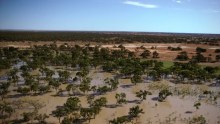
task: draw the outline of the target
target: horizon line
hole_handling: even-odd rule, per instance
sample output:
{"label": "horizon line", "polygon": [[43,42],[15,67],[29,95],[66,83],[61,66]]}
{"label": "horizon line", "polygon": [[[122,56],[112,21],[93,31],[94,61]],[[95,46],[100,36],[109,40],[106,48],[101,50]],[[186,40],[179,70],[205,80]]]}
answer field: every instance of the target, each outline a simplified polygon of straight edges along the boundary
{"label": "horizon line", "polygon": [[22,31],[20,32],[24,31],[37,32],[110,32],[114,33],[112,32],[118,33],[116,32],[121,33],[155,33],[170,34],[199,34],[214,35],[220,35],[220,33],[203,33],[187,32],[165,32],[161,31],[163,32],[155,31],[122,31],[124,30],[119,31],[115,30],[117,31],[111,30],[112,31],[108,30],[55,30],[51,29],[53,30],[37,29],[0,29],[0,31],[19,31],[17,32]]}

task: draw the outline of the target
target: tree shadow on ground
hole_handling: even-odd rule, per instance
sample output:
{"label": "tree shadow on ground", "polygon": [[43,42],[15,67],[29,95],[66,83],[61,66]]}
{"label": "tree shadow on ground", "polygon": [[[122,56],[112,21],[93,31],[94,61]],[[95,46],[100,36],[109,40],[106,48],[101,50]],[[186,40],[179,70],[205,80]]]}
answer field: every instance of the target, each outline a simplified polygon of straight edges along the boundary
{"label": "tree shadow on ground", "polygon": [[151,98],[151,100],[156,101],[158,101],[158,97],[155,97]]}
{"label": "tree shadow on ground", "polygon": [[127,84],[129,85],[122,85],[119,87],[125,88],[129,88],[135,85],[131,84]]}
{"label": "tree shadow on ground", "polygon": [[42,96],[48,93],[51,93],[53,91],[46,91],[48,92],[44,92],[34,93],[30,95],[32,96]]}
{"label": "tree shadow on ground", "polygon": [[213,83],[211,84],[207,85],[210,87],[220,87],[220,83]]}
{"label": "tree shadow on ground", "polygon": [[175,79],[172,79],[168,80],[172,83],[177,84],[194,84],[201,85],[205,83],[201,81],[183,81]]}
{"label": "tree shadow on ground", "polygon": [[122,105],[114,104],[111,104],[107,105],[104,107],[109,108],[115,108],[120,106]]}
{"label": "tree shadow on ground", "polygon": [[127,103],[131,103],[140,104],[141,102],[141,100],[128,100]]}
{"label": "tree shadow on ground", "polygon": [[19,98],[27,95],[19,94],[14,94],[12,95],[8,95],[7,98]]}
{"label": "tree shadow on ground", "polygon": [[184,113],[188,114],[192,114],[194,112],[190,111],[187,111]]}
{"label": "tree shadow on ground", "polygon": [[76,93],[68,95],[71,96],[75,96],[73,97],[77,96],[79,97],[86,96],[84,94],[80,93]]}

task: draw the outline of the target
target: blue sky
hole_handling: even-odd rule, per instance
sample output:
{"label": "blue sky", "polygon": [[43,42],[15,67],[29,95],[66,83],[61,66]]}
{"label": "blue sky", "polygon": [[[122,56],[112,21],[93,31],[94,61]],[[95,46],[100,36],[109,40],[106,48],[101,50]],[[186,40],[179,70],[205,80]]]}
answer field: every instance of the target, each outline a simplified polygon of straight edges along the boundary
{"label": "blue sky", "polygon": [[156,32],[170,32],[193,33],[216,33],[220,34],[220,0],[0,0],[0,29],[44,30],[72,30],[95,31],[133,31]]}

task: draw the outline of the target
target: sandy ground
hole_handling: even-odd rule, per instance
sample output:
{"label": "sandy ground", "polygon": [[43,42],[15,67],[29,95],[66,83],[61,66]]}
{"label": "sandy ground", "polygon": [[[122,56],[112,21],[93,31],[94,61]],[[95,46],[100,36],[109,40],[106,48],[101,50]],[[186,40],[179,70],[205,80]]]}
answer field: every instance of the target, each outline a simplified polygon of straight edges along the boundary
{"label": "sandy ground", "polygon": [[[209,124],[216,124],[220,119],[220,101],[218,98],[218,104],[216,105],[210,104],[203,101],[201,106],[199,110],[197,110],[192,106],[198,100],[198,96],[193,96],[182,98],[178,96],[169,96],[165,102],[159,102],[152,99],[157,96],[159,92],[155,91],[152,96],[148,96],[147,99],[140,104],[138,104],[144,111],[144,112],[137,121],[140,124],[145,124],[149,123],[158,124],[162,123],[166,124],[169,119],[174,123],[180,124],[185,122],[182,121],[191,117],[202,115],[205,117]],[[121,79],[119,88],[115,91],[110,92],[104,95],[98,96],[99,97],[103,96],[107,98],[108,102],[107,106],[108,105],[114,105],[116,102],[115,98],[115,94],[123,92],[127,94],[127,100],[131,102],[115,108],[103,108],[99,115],[94,119],[91,120],[90,124],[107,124],[109,120],[121,116],[127,115],[129,111],[129,108],[137,104],[131,101],[138,100],[135,96],[135,92],[141,90],[148,90],[150,83],[142,83],[135,86],[127,87],[123,87],[126,85],[131,85],[130,80],[126,79]],[[213,61],[216,55],[214,52],[215,49],[220,49],[220,47],[211,46],[205,45],[183,44],[171,43],[173,44],[155,43],[134,43],[132,44],[123,44],[127,50],[134,51],[138,55],[145,51],[142,49],[138,49],[137,47],[143,46],[151,51],[158,51],[160,55],[158,60],[173,61],[176,56],[179,52],[167,50],[167,46],[176,47],[182,47],[183,51],[187,51],[190,57],[195,55],[195,48],[198,47],[207,48],[206,56],[212,54]],[[61,97],[55,95],[54,97],[55,91],[51,92],[41,96],[24,96],[16,98],[9,98],[10,101],[21,99],[37,100],[45,105],[41,110],[40,108],[40,113],[45,113],[50,115],[52,111],[56,109],[56,106],[60,106],[65,103],[69,96],[65,96]],[[93,78],[92,85],[103,85],[103,80],[108,77],[112,77],[112,74],[100,72],[96,70],[92,70],[89,76]],[[5,42],[0,42],[0,47],[6,47],[12,45],[16,47],[23,48],[25,49],[31,46],[36,45],[42,45],[46,42]],[[16,118],[21,118],[21,113],[26,111],[30,111],[30,109],[23,109],[25,110],[20,110],[11,117],[11,119]],[[88,106],[85,96],[80,96],[81,103],[84,107]],[[58,123],[58,119],[54,117],[50,116],[47,120],[47,122],[54,123]],[[113,49],[114,45],[108,44],[98,44],[102,47]],[[220,66],[220,62],[216,62],[214,66]],[[71,72],[71,76],[74,77],[75,76],[75,72]],[[169,85],[175,85],[169,82],[163,81]],[[17,94],[16,92],[12,92],[8,95],[13,95]],[[214,89],[220,92],[220,87]],[[65,42],[59,42],[56,44],[60,45]],[[91,42],[91,46],[98,45]],[[61,88],[64,89],[66,85],[62,85]],[[151,49],[152,46],[156,47],[156,49]],[[50,44],[54,42],[48,42],[45,44]],[[210,91],[214,88],[209,87]],[[75,45],[75,43],[71,43],[70,45]],[[213,63],[205,63],[208,64],[213,65]],[[120,44],[115,44],[116,47]],[[192,113],[185,113],[189,111]],[[85,44],[84,42],[79,45]]]}
{"label": "sandy ground", "polygon": [[[196,110],[193,106],[196,101],[198,101],[198,96],[188,96],[184,98],[177,96],[169,96],[165,102],[159,102],[153,99],[158,96],[158,90],[152,90],[153,95],[147,96],[147,100],[144,100],[140,105],[132,101],[139,99],[135,97],[135,92],[142,90],[150,90],[149,87],[152,83],[143,83],[132,86],[132,85],[129,79],[119,79],[120,84],[117,90],[108,93],[104,95],[97,96],[97,98],[102,96],[106,97],[108,101],[107,105],[116,105],[115,93],[126,93],[126,98],[127,96],[128,103],[118,107],[114,108],[105,107],[97,116],[96,118],[91,120],[90,124],[107,124],[109,120],[121,116],[128,115],[129,109],[131,107],[138,105],[145,111],[137,120],[137,124],[145,124],[149,123],[158,124],[164,123],[164,124],[168,123],[168,119],[172,123],[184,124],[183,120],[201,115],[203,115],[206,119],[209,124],[216,124],[220,119],[220,99],[218,99],[218,104],[211,104],[204,101],[201,102],[201,106],[199,110]],[[52,111],[56,109],[56,106],[62,106],[66,101],[69,96],[64,96],[62,97],[58,96],[54,96],[55,91],[51,92],[41,96],[24,96],[16,98],[9,98],[10,101],[21,99],[35,100],[46,105],[38,112],[43,113],[50,115]],[[90,74],[89,74],[92,79],[92,85],[103,85],[103,80],[108,77],[112,77],[113,74],[100,72],[96,70],[92,70]],[[10,118],[21,118],[21,113],[26,111],[30,111],[30,108],[26,108],[18,111]],[[205,86],[194,85],[194,87],[201,89],[207,89],[211,90],[220,91],[220,87],[214,88],[209,87]],[[176,86],[183,87],[183,84],[173,84],[168,81],[164,80],[159,82],[169,86]],[[51,115],[47,120],[47,122],[56,124],[59,120]],[[80,96],[81,104],[84,107],[88,106],[86,99],[86,96]],[[63,84],[60,88],[65,89],[66,84]],[[8,95],[13,95],[17,94],[16,92],[12,92]],[[76,75],[73,71],[71,75]],[[185,113],[188,111],[189,113]]]}

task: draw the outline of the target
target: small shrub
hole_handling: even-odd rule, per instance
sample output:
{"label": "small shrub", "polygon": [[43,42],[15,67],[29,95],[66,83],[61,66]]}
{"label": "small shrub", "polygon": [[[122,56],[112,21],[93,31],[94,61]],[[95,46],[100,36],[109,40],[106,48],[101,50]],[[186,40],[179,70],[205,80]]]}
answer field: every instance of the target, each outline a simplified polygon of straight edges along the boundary
{"label": "small shrub", "polygon": [[189,122],[189,124],[207,124],[206,120],[204,116],[201,115],[197,117],[193,117]]}
{"label": "small shrub", "polygon": [[163,102],[169,95],[173,95],[172,94],[169,90],[165,89],[163,91],[162,89],[159,93],[158,100],[159,102]]}
{"label": "small shrub", "polygon": [[201,53],[202,52],[206,52],[206,49],[198,47],[196,48],[196,52]]}

